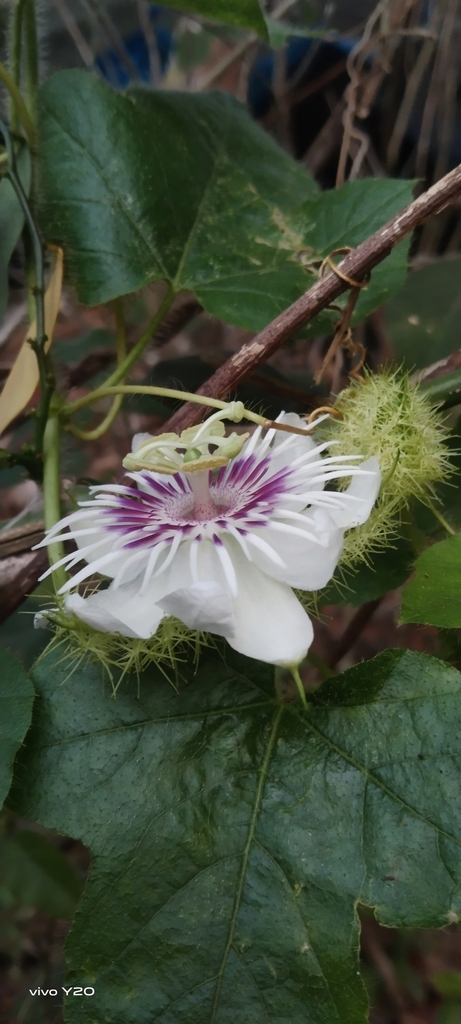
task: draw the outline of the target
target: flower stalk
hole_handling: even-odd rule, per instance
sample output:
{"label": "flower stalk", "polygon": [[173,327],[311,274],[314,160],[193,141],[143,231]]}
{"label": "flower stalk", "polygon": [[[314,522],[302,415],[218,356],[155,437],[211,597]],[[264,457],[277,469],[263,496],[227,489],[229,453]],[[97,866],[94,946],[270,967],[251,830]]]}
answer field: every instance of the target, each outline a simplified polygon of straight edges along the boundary
{"label": "flower stalk", "polygon": [[298,691],[304,709],[306,712],[309,708],[309,705],[307,701],[306,695],[302,681],[299,673],[299,669],[297,665],[292,665],[294,666],[289,666],[290,670]]}

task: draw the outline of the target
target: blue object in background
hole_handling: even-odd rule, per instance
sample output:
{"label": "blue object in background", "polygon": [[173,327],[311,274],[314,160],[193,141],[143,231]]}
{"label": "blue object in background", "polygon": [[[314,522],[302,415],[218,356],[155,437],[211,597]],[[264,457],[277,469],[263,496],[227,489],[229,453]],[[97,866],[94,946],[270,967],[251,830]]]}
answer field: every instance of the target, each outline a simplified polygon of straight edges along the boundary
{"label": "blue object in background", "polygon": [[[152,84],[148,45],[144,33],[141,28],[126,36],[123,40],[123,47],[129,61],[136,72],[137,80],[147,84]],[[126,88],[133,80],[119,53],[114,48],[110,48],[96,55],[95,64],[103,78],[113,87],[121,90]],[[157,23],[162,12],[162,7],[153,3],[149,8],[149,16],[152,23],[156,41],[158,57],[162,74],[166,72],[170,58],[173,42],[171,31],[163,25]]]}
{"label": "blue object in background", "polygon": [[[357,43],[356,39],[339,40],[334,42],[328,42],[306,37],[296,37],[290,38],[285,49],[285,73],[288,80],[296,73],[311,51],[315,59],[315,77],[328,69],[346,57]],[[248,81],[247,100],[252,115],[257,119],[263,118],[269,111],[274,101],[272,86],[275,70],[276,54],[271,51],[256,59],[250,71]],[[302,77],[303,83],[310,78],[308,66]]]}

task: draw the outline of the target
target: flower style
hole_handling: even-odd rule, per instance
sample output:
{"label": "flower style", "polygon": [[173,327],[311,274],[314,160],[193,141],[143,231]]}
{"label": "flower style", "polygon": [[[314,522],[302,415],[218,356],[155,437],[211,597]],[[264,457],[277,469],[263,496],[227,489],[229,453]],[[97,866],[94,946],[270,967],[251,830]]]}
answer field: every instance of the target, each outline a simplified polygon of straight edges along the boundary
{"label": "flower style", "polygon": [[[292,588],[312,591],[324,587],[332,577],[342,550],[344,531],[365,522],[377,497],[381,477],[378,461],[373,456],[357,467],[357,457],[327,454],[328,443],[317,445],[310,436],[257,428],[236,457],[216,471],[175,472],[168,476],[145,470],[129,474],[132,486],[108,485],[92,488],[96,496],[53,527],[42,544],[74,538],[79,550],[65,556],[60,563],[71,569],[81,560],[86,564],[61,589],[67,610],[95,629],[145,639],[153,636],[164,616],[175,616],[187,626],[223,636],[236,651],[256,659],[285,666],[296,666],[305,656],[313,638],[312,623]],[[73,589],[96,572],[113,579],[109,587],[84,598]],[[327,490],[325,484],[346,477],[353,477],[346,491]],[[306,425],[296,414],[280,414],[279,422],[301,428]]]}

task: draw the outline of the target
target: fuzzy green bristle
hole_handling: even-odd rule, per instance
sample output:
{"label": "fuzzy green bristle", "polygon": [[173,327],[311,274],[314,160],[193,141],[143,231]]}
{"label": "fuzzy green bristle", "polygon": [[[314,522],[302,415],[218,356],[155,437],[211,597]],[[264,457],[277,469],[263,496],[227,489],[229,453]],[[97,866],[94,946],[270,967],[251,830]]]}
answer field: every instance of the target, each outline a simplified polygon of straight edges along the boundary
{"label": "fuzzy green bristle", "polygon": [[361,455],[366,459],[373,455],[378,458],[382,475],[382,485],[376,506],[364,525],[346,533],[341,565],[352,565],[387,543],[397,529],[401,510],[407,506],[412,497],[424,502],[433,499],[435,484],[447,479],[451,471],[446,445],[447,433],[437,412],[417,387],[411,387],[407,373],[399,370],[375,375],[367,372],[363,380],[355,382],[339,395],[336,407],[342,415],[342,419],[329,420],[324,432],[329,439],[339,441],[338,450],[345,455]]}
{"label": "fuzzy green bristle", "polygon": [[54,635],[41,657],[51,650],[63,648],[62,661],[69,663],[69,677],[82,665],[87,663],[100,665],[104,676],[109,680],[114,697],[125,675],[135,674],[138,681],[138,692],[142,673],[152,664],[174,685],[178,680],[178,664],[186,661],[191,652],[197,662],[203,646],[212,646],[212,639],[208,634],[188,628],[176,618],[170,617],[163,619],[156,633],[151,639],[130,638],[121,635],[97,631],[77,620],[67,625],[62,624],[61,616],[56,616]]}

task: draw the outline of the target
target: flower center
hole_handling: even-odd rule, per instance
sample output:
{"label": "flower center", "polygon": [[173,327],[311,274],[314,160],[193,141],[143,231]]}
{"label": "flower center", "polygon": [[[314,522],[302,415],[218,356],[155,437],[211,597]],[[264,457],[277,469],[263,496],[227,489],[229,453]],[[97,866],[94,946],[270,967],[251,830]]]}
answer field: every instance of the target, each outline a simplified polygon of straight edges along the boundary
{"label": "flower center", "polygon": [[188,474],[188,481],[192,491],[194,499],[194,504],[188,516],[190,520],[202,522],[214,518],[218,512],[218,507],[212,500],[209,489],[209,475],[208,471],[201,471]]}

